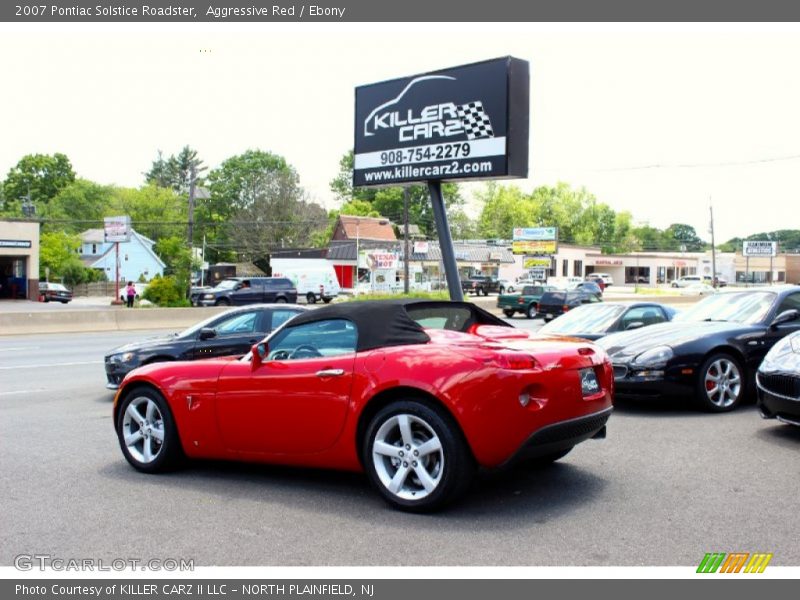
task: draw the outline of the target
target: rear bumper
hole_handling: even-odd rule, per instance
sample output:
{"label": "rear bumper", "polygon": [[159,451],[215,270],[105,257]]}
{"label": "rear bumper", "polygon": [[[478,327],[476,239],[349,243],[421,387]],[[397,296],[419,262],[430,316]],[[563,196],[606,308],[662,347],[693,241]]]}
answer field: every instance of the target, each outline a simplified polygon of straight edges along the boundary
{"label": "rear bumper", "polygon": [[606,424],[614,408],[610,407],[601,411],[546,426],[540,429],[530,436],[506,464],[512,464],[521,460],[535,458],[568,449],[586,440],[596,438],[605,438]]}

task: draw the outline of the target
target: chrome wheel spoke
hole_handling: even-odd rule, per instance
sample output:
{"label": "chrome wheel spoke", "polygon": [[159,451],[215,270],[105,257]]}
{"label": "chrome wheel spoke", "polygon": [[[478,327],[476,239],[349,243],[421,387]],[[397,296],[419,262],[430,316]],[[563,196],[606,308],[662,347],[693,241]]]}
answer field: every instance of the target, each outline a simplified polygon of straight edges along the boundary
{"label": "chrome wheel spoke", "polygon": [[155,420],[155,416],[158,411],[156,406],[154,402],[148,401],[146,408],[145,418],[147,422],[152,424]]}
{"label": "chrome wheel spoke", "polygon": [[135,432],[126,433],[124,437],[125,443],[128,447],[133,446],[142,440],[143,437],[140,429]]}
{"label": "chrome wheel spoke", "polygon": [[414,440],[408,415],[399,415],[397,418],[398,425],[400,430],[402,441],[404,445],[412,445]]}
{"label": "chrome wheel spoke", "polygon": [[396,494],[400,491],[404,484],[409,472],[409,468],[401,465],[396,472],[389,483],[388,487],[389,491]]}
{"label": "chrome wheel spoke", "polygon": [[421,463],[418,463],[414,470],[422,485],[425,491],[429,493],[434,490],[438,482],[432,477]]}
{"label": "chrome wheel spoke", "polygon": [[440,440],[435,436],[417,447],[417,451],[419,452],[419,456],[423,457],[434,452],[440,451],[442,448]]}
{"label": "chrome wheel spoke", "polygon": [[160,443],[163,443],[164,439],[164,433],[163,429],[159,428],[153,428],[151,431],[151,438],[154,439]]}
{"label": "chrome wheel spoke", "polygon": [[144,425],[144,419],[140,413],[136,409],[134,403],[131,403],[126,410],[126,415],[131,419],[137,423],[140,427]]}
{"label": "chrome wheel spoke", "polygon": [[400,453],[403,448],[384,442],[380,441],[376,441],[372,448],[374,452],[383,456],[395,458],[400,458]]}

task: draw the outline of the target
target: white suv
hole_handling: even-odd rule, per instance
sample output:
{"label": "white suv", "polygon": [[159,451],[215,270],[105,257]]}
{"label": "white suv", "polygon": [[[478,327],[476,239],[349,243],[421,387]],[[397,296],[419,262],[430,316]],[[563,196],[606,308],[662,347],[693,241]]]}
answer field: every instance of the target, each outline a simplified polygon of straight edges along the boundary
{"label": "white suv", "polygon": [[612,285],[613,285],[614,281],[612,276],[607,273],[593,272],[586,276],[586,280],[593,279],[601,279],[606,287]]}
{"label": "white suv", "polygon": [[702,283],[702,278],[698,275],[687,275],[675,280],[671,283],[671,287],[676,288],[684,288],[697,283]]}

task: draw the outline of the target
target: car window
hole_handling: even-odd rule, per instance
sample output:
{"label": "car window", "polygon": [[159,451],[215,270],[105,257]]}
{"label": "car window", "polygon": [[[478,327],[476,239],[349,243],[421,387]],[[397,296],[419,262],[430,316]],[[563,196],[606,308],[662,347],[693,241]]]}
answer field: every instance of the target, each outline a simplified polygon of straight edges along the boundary
{"label": "car window", "polygon": [[437,306],[433,307],[425,306],[410,306],[405,309],[410,317],[423,328],[434,329],[444,329],[456,331],[465,332],[473,322],[472,313],[468,308],[462,307],[455,307]]}
{"label": "car window", "polygon": [[608,305],[599,304],[597,307],[581,306],[569,311],[562,316],[545,325],[539,331],[543,333],[560,334],[588,334],[605,333],[612,326],[624,309],[621,305],[608,304]]}
{"label": "car window", "polygon": [[663,322],[667,319],[660,308],[653,306],[645,306],[643,307],[634,307],[628,310],[623,317],[621,323],[621,327],[624,331],[631,323],[640,322],[645,326]]}
{"label": "car window", "polygon": [[273,310],[271,313],[271,325],[270,330],[276,329],[284,323],[293,317],[298,314],[298,311],[290,310]]}
{"label": "car window", "polygon": [[286,328],[276,334],[269,342],[268,360],[294,360],[337,356],[355,352],[357,341],[357,333],[355,325],[349,321],[341,319],[331,319]]}
{"label": "car window", "polygon": [[787,310],[794,309],[800,311],[800,293],[794,293],[787,296],[781,303],[776,314],[780,314],[782,312]]}
{"label": "car window", "polygon": [[726,321],[747,324],[759,323],[766,315],[775,302],[776,294],[769,292],[740,292],[738,293],[723,293],[710,295],[690,308],[676,315],[673,320],[689,322],[712,321]]}
{"label": "car window", "polygon": [[256,331],[256,327],[258,312],[250,312],[242,314],[238,314],[223,321],[214,327],[218,336],[225,335],[230,335],[244,333],[251,333]]}

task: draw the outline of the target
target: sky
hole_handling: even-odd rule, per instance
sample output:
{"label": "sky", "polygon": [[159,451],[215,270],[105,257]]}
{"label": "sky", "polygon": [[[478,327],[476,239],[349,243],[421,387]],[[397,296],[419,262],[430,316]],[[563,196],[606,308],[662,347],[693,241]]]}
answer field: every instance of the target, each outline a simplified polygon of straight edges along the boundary
{"label": "sky", "polygon": [[[311,198],[329,208],[336,207],[329,186],[343,154],[352,147],[355,86],[506,55],[531,62],[531,118],[529,178],[513,182],[526,191],[561,181],[584,187],[617,211],[630,210],[635,222],[663,228],[674,222],[688,223],[708,240],[709,205],[713,203],[717,241],[774,229],[800,228],[800,116],[800,25],[597,25],[485,24],[459,25],[405,24],[298,24],[0,25],[0,115],[0,178],[25,154],[65,152],[79,176],[102,183],[139,187],[159,149],[169,156],[189,144],[211,169],[244,150],[257,148],[283,155],[296,169]],[[482,183],[464,186],[473,216],[481,209],[472,196]]]}

